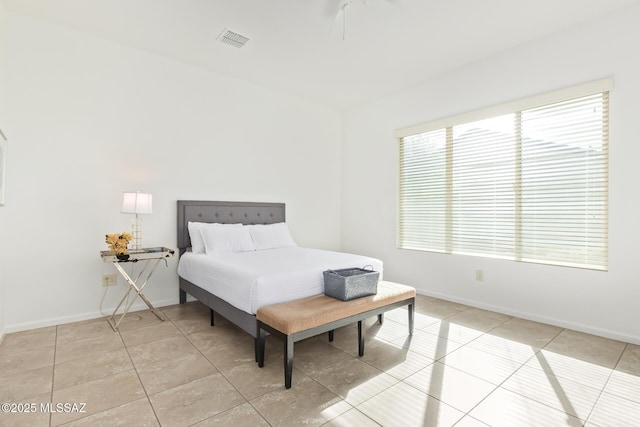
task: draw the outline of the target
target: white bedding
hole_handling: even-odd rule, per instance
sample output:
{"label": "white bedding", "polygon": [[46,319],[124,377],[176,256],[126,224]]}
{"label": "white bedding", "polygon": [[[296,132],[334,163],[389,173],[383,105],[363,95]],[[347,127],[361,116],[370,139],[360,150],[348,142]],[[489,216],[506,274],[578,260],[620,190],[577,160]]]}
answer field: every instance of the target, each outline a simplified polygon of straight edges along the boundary
{"label": "white bedding", "polygon": [[324,293],[323,270],[370,266],[382,276],[383,263],[379,260],[365,256],[315,249],[296,247],[244,252],[212,254],[199,254],[188,252],[181,256],[178,267],[179,276],[217,296],[239,309],[254,315],[260,307],[267,305]]}

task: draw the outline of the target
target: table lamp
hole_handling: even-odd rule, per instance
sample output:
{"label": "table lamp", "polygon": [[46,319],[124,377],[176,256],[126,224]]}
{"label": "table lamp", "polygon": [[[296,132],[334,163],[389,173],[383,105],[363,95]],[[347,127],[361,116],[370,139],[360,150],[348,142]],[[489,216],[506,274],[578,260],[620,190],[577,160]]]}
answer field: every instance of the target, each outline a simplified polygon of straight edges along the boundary
{"label": "table lamp", "polygon": [[141,223],[140,214],[152,214],[152,194],[144,193],[137,191],[135,192],[124,192],[121,213],[135,214],[132,224],[133,250],[135,251],[142,249],[141,241],[142,239]]}

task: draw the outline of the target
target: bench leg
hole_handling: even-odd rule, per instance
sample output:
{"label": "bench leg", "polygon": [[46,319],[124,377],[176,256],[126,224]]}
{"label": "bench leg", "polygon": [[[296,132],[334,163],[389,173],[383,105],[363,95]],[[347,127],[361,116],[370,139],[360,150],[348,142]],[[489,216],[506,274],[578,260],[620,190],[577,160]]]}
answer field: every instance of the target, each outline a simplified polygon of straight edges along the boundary
{"label": "bench leg", "polygon": [[334,330],[332,330],[328,332],[328,338],[329,342],[333,342],[334,340]]}
{"label": "bench leg", "polygon": [[261,369],[264,365],[265,348],[266,342],[266,333],[263,329],[259,328],[258,331],[258,336],[255,340],[255,344],[256,360],[258,363],[258,365]]}
{"label": "bench leg", "polygon": [[358,321],[358,353],[361,358],[364,354],[364,336],[362,332],[362,321]]}
{"label": "bench leg", "polygon": [[411,335],[413,335],[414,325],[414,303],[412,303],[408,305],[408,315],[409,333]]}
{"label": "bench leg", "polygon": [[179,292],[179,303],[182,304],[186,303],[187,294],[185,290],[180,289]]}
{"label": "bench leg", "polygon": [[287,335],[285,340],[284,359],[285,381],[285,389],[291,389],[292,377],[293,360],[294,352],[294,343],[293,336]]}
{"label": "bench leg", "polygon": [[382,325],[384,320],[384,313],[380,313],[382,314],[378,314],[378,321],[380,325]]}
{"label": "bench leg", "polygon": [[215,326],[214,313],[213,309],[210,309],[210,326]]}

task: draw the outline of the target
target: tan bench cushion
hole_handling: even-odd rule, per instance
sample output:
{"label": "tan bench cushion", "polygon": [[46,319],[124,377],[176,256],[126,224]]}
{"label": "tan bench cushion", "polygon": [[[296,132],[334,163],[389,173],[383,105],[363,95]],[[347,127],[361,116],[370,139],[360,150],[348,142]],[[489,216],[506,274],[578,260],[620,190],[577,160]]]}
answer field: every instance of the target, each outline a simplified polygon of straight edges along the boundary
{"label": "tan bench cushion", "polygon": [[320,295],[262,307],[258,310],[256,316],[258,320],[270,326],[287,335],[306,330],[338,320],[410,298],[415,297],[416,293],[415,288],[391,282],[379,281],[377,290],[377,294],[348,301],[341,301],[324,295]]}

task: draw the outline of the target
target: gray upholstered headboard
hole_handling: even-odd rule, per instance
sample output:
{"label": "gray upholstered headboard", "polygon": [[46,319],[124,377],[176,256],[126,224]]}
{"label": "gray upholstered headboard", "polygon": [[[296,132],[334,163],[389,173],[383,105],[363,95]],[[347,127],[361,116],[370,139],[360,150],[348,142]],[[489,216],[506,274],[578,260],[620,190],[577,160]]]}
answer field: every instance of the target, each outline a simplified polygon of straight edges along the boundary
{"label": "gray upholstered headboard", "polygon": [[244,202],[204,201],[190,201],[178,200],[177,205],[177,227],[178,247],[181,255],[191,244],[188,231],[188,222],[224,223],[261,224],[267,224],[285,222],[285,203]]}

